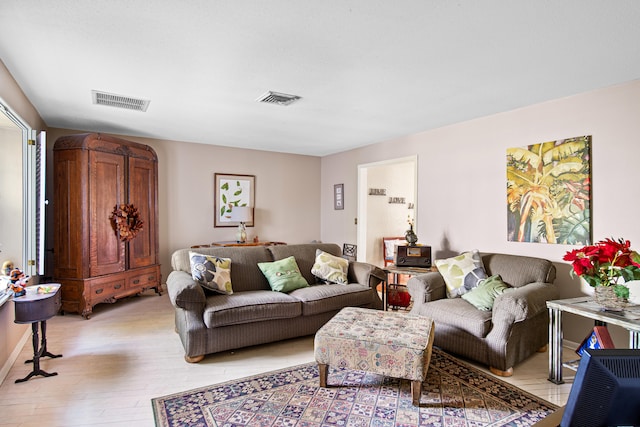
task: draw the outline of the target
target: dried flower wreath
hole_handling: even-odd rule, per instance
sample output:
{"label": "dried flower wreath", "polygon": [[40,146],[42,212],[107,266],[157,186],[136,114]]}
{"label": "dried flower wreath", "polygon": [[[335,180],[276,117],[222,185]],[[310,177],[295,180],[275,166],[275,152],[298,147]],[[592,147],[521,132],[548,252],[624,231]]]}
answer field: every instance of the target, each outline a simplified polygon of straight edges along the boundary
{"label": "dried flower wreath", "polygon": [[109,217],[113,228],[121,241],[126,242],[131,240],[136,237],[137,233],[142,230],[144,222],[140,218],[137,208],[132,204],[121,204],[115,206],[113,211]]}

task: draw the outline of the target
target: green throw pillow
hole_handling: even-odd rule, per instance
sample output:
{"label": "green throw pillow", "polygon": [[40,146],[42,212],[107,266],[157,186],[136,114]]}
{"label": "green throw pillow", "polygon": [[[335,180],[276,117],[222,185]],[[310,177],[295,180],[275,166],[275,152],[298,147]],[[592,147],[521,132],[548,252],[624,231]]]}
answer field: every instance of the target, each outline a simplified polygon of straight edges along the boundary
{"label": "green throw pillow", "polygon": [[210,255],[205,255],[193,252],[189,252],[191,270],[193,279],[198,282],[205,288],[218,293],[229,294],[233,293],[231,282],[231,259],[227,258],[221,258]]}
{"label": "green throw pillow", "polygon": [[284,292],[289,292],[299,288],[308,287],[309,285],[301,273],[294,257],[291,256],[287,258],[273,262],[258,263],[258,266],[268,281],[273,291]]}
{"label": "green throw pillow", "polygon": [[348,260],[330,254],[317,248],[315,262],[312,268],[311,273],[318,278],[326,282],[346,285],[348,283],[347,276],[349,264]]}
{"label": "green throw pillow", "polygon": [[495,275],[481,281],[479,285],[470,291],[462,295],[462,298],[473,305],[478,309],[482,311],[491,311],[496,297],[508,289],[508,286],[504,283],[499,275]]}
{"label": "green throw pillow", "polygon": [[486,279],[487,277],[479,252],[476,250],[447,259],[435,261],[435,265],[442,276],[445,282],[448,298],[454,298],[460,296],[476,287],[482,279]]}

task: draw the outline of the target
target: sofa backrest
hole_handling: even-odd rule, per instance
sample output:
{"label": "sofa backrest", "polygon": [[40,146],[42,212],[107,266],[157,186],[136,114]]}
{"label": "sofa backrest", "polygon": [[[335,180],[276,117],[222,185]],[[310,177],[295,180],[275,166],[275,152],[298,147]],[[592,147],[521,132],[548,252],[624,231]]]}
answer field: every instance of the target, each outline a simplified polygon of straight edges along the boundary
{"label": "sofa backrest", "polygon": [[336,256],[341,256],[341,249],[337,244],[329,243],[312,243],[308,244],[281,245],[271,246],[267,248],[271,253],[274,261],[286,258],[293,255],[302,274],[309,284],[313,284],[317,282],[316,277],[310,272],[315,262],[316,250],[318,249]]}
{"label": "sofa backrest", "polygon": [[277,245],[265,247],[261,246],[241,247],[216,247],[185,249],[176,250],[172,255],[171,262],[172,269],[186,272],[191,274],[189,255],[190,251],[205,255],[210,255],[231,259],[231,281],[234,292],[253,290],[271,290],[268,282],[257,264],[261,262],[270,262],[294,256],[302,274],[310,285],[318,282],[311,272],[315,260],[317,248],[321,250],[336,256],[341,256],[341,249],[337,244],[325,243],[313,243],[311,244]]}
{"label": "sofa backrest", "polygon": [[516,255],[503,254],[483,253],[482,260],[488,276],[499,274],[503,281],[513,287],[520,287],[533,282],[553,283],[555,281],[556,273],[555,267],[551,261],[540,258]]}
{"label": "sofa backrest", "polygon": [[265,247],[257,246],[253,247],[218,247],[185,249],[181,249],[174,252],[172,256],[171,263],[173,269],[187,272],[191,275],[191,270],[189,256],[190,251],[206,255],[211,255],[223,258],[231,258],[231,281],[234,292],[240,291],[259,290],[271,290],[268,282],[257,265],[260,262],[269,262],[273,261],[272,255]]}

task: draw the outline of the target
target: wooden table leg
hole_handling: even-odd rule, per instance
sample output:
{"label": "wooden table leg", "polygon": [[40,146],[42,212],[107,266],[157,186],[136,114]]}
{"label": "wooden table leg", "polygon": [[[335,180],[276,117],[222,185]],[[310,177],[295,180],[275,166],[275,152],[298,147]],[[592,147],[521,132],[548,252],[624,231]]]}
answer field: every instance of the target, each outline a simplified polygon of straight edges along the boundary
{"label": "wooden table leg", "polygon": [[327,364],[318,364],[319,373],[320,387],[326,388],[327,386],[328,366]]}
{"label": "wooden table leg", "polygon": [[[49,373],[41,369],[39,361],[45,347],[40,348],[38,326],[38,322],[32,322],[32,342],[34,353],[33,359],[25,361],[25,363],[32,363],[34,364],[32,372],[25,377],[24,378],[15,380],[15,383],[19,383],[24,382],[37,375],[47,377],[53,376],[57,375],[57,372]],[[46,339],[45,335],[46,331],[46,327],[44,327],[43,332],[43,342],[46,343]],[[41,321],[42,325],[45,325],[46,321]]]}
{"label": "wooden table leg", "polygon": [[415,406],[419,406],[420,400],[421,395],[422,383],[421,381],[411,381],[412,401],[413,405]]}

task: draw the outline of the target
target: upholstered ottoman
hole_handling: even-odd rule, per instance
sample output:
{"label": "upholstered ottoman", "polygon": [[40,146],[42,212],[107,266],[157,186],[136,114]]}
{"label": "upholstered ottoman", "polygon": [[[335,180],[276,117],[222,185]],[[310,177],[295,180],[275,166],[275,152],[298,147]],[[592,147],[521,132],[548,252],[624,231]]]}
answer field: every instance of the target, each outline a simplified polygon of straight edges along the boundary
{"label": "upholstered ottoman", "polygon": [[319,370],[321,387],[327,387],[328,366],[332,366],[365,371],[392,377],[406,379],[411,381],[412,400],[414,405],[419,405],[422,383],[425,379],[430,361],[434,335],[433,331],[434,323],[429,317],[352,307],[348,307],[343,309],[315,333],[314,354]]}

